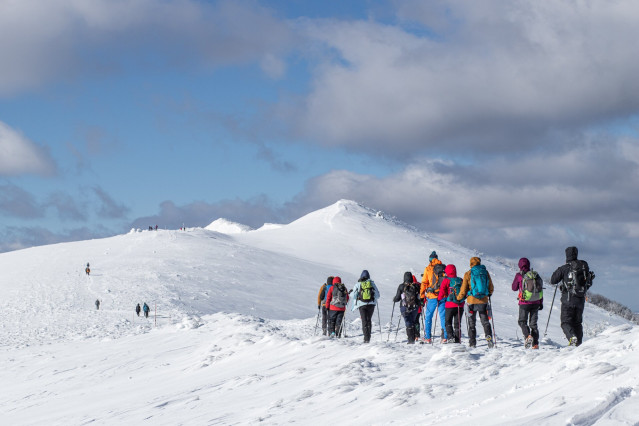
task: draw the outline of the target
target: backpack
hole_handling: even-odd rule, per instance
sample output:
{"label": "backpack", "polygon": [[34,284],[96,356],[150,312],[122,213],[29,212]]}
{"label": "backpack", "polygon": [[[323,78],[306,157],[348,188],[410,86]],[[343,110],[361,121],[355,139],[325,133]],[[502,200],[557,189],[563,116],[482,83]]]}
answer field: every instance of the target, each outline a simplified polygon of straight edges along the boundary
{"label": "backpack", "polygon": [[579,297],[585,297],[586,292],[592,285],[593,274],[589,270],[587,263],[580,260],[574,260],[569,263],[570,269],[567,276],[564,280],[565,288],[571,293]]}
{"label": "backpack", "polygon": [[326,284],[323,291],[321,299],[322,302],[325,302],[329,291],[333,284]]}
{"label": "backpack", "polygon": [[358,296],[358,300],[365,303],[374,302],[375,295],[373,286],[371,280],[367,280],[362,282],[360,286],[360,290]]}
{"label": "backpack", "polygon": [[479,264],[471,268],[470,285],[471,289],[469,295],[470,295],[478,299],[482,299],[489,296],[489,286],[488,273],[484,265]]}
{"label": "backpack", "polygon": [[411,311],[417,308],[418,301],[418,290],[414,284],[410,283],[404,283],[404,288],[403,292],[401,296],[402,298],[402,303],[405,307],[407,311]]}
{"label": "backpack", "polygon": [[438,264],[433,267],[433,273],[431,277],[430,285],[427,291],[436,294],[438,294],[442,281],[444,277],[445,265],[443,264]]}
{"label": "backpack", "polygon": [[338,308],[344,308],[347,303],[347,293],[345,285],[342,283],[333,285],[333,292],[331,302],[329,304]]}
{"label": "backpack", "polygon": [[521,273],[522,278],[521,287],[521,295],[520,300],[528,302],[540,301],[543,297],[543,281],[537,272],[533,270],[531,270],[525,273]]}
{"label": "backpack", "polygon": [[453,278],[448,276],[450,291],[449,289],[449,294],[446,300],[447,302],[451,302],[460,305],[465,301],[466,296],[461,300],[457,300],[457,296],[460,293],[463,279],[457,277]]}

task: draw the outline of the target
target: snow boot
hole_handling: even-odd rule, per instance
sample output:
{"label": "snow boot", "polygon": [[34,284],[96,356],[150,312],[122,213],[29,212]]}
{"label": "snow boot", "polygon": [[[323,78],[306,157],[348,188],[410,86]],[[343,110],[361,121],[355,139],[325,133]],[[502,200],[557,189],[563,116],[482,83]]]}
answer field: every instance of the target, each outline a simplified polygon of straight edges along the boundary
{"label": "snow boot", "polygon": [[494,343],[492,337],[492,336],[488,335],[490,336],[486,336],[486,340],[488,345],[488,348],[492,348],[494,347]]}
{"label": "snow boot", "polygon": [[529,335],[525,340],[525,348],[527,349],[531,347],[533,342],[533,338],[532,335]]}
{"label": "snow boot", "polygon": [[415,332],[414,328],[410,327],[406,329],[407,336],[408,342],[407,340],[407,344],[414,344],[415,342]]}
{"label": "snow boot", "polygon": [[569,339],[569,343],[568,346],[577,346],[577,337],[574,336]]}

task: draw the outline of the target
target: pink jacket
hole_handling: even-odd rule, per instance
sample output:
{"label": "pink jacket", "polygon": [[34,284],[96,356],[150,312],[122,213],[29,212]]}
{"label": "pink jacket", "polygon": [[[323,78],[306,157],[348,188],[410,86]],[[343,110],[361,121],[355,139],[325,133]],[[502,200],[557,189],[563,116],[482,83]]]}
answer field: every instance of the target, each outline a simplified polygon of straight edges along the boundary
{"label": "pink jacket", "polygon": [[[447,277],[457,278],[456,269],[455,265],[449,263],[445,269],[446,278],[443,280],[439,290],[438,301],[445,299],[447,299],[451,291],[450,286],[450,281]],[[446,301],[445,308],[459,308],[463,309],[464,303],[459,304],[452,302]]]}

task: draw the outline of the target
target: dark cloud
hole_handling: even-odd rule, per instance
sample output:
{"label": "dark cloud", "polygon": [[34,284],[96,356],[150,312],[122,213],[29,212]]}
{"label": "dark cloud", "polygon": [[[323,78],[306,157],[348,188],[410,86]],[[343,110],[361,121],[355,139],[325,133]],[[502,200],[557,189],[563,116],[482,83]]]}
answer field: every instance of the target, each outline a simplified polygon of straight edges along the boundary
{"label": "dark cloud", "polygon": [[193,227],[205,227],[218,218],[223,218],[256,228],[261,226],[265,223],[280,223],[283,217],[265,195],[248,200],[225,200],[214,203],[209,203],[202,201],[192,203],[182,206],[178,206],[171,201],[161,202],[159,214],[140,218],[133,221],[133,227],[144,228],[157,225],[168,228],[178,228],[182,226]]}
{"label": "dark cloud", "polygon": [[99,203],[97,204],[96,211],[99,217],[107,219],[118,219],[125,218],[130,210],[126,205],[119,203],[111,197],[108,193],[98,186],[92,188],[93,193],[97,196]]}
{"label": "dark cloud", "polygon": [[10,185],[0,185],[0,213],[4,215],[21,219],[29,219],[40,218],[44,216],[44,212],[32,194],[17,186],[9,184]]}
{"label": "dark cloud", "polygon": [[57,233],[45,227],[6,227],[0,233],[0,252],[5,252],[38,246],[63,242],[79,241],[106,237],[112,235],[112,232],[100,227],[92,228],[83,227]]}
{"label": "dark cloud", "polygon": [[86,210],[86,205],[79,205],[77,200],[69,194],[61,192],[57,192],[50,195],[47,200],[43,205],[43,207],[53,208],[56,211],[59,218],[64,221],[73,221],[84,222],[88,220],[88,213]]}

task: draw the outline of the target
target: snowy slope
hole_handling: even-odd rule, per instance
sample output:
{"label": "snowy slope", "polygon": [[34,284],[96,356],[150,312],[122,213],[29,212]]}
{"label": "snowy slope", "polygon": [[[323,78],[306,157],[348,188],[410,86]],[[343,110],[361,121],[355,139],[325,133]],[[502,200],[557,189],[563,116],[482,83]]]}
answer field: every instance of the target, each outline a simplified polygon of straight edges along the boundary
{"label": "snowy slope", "polygon": [[[0,420],[5,424],[167,424],[335,423],[340,424],[469,424],[638,424],[639,328],[590,305],[585,310],[586,339],[580,348],[567,348],[559,326],[558,303],[553,310],[547,337],[538,352],[521,348],[515,294],[509,289],[515,271],[499,261],[483,259],[495,281],[494,317],[499,347],[489,351],[482,342],[475,350],[463,345],[406,345],[404,331],[388,333],[394,293],[406,269],[420,276],[429,252],[436,249],[444,263],[454,263],[463,274],[474,251],[422,234],[375,211],[349,201],[341,201],[289,224],[229,235],[204,229],[136,232],[111,238],[34,248],[0,255],[0,308],[4,314],[0,334]],[[328,275],[340,275],[351,288],[362,269],[368,269],[381,290],[380,309],[375,313],[373,343],[363,346],[357,313],[348,311],[348,338],[335,342],[315,335],[317,290]],[[150,319],[135,317],[133,307],[145,301],[154,309]],[[548,300],[539,320],[543,332],[550,304]],[[91,262],[92,276],[83,274],[85,262]],[[98,312],[92,304],[97,297],[103,304]],[[394,311],[393,328],[398,318]]]}

